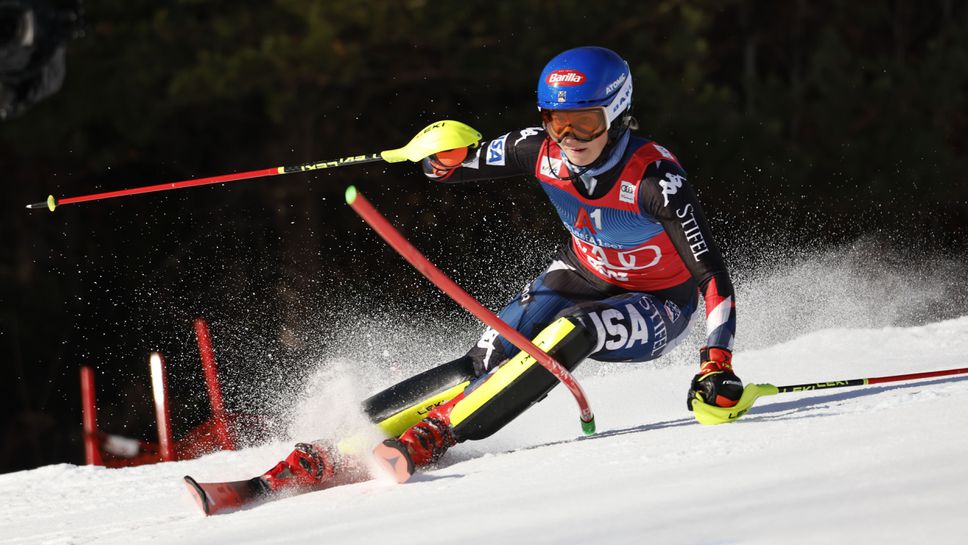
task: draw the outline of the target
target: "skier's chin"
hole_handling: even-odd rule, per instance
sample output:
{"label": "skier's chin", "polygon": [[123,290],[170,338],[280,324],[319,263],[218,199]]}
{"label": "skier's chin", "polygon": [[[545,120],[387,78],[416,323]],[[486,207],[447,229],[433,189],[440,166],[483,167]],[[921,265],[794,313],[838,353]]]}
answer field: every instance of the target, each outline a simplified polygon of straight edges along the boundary
{"label": "skier's chin", "polygon": [[580,166],[586,166],[594,162],[597,157],[598,152],[587,147],[577,147],[571,148],[565,147],[563,149],[568,159],[573,165]]}
{"label": "skier's chin", "polygon": [[593,164],[599,157],[605,148],[607,141],[607,134],[603,134],[598,137],[590,141],[582,141],[567,135],[559,144],[560,147],[571,164],[581,167],[587,166]]}

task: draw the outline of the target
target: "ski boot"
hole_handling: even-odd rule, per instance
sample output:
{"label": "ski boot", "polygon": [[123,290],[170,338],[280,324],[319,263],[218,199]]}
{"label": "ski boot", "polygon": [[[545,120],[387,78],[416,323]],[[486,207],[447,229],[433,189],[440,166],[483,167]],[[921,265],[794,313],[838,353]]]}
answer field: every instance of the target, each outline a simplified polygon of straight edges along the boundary
{"label": "ski boot", "polygon": [[311,488],[320,486],[333,477],[335,472],[334,456],[324,447],[316,443],[298,443],[295,449],[286,458],[260,477],[265,483],[269,490],[276,492],[284,489],[299,488]]}
{"label": "ski boot", "polygon": [[302,493],[361,481],[370,478],[365,466],[354,457],[341,454],[334,448],[327,448],[317,443],[299,443],[293,452],[263,475],[240,481],[220,482],[199,482],[190,476],[185,476],[184,480],[193,498],[206,515],[210,515],[253,505],[276,497]]}
{"label": "ski boot", "polygon": [[452,430],[450,416],[453,406],[464,397],[463,393],[446,403],[434,409],[422,420],[413,426],[397,439],[386,439],[372,451],[382,467],[400,483],[406,482],[419,467],[435,464],[447,450],[458,442]]}

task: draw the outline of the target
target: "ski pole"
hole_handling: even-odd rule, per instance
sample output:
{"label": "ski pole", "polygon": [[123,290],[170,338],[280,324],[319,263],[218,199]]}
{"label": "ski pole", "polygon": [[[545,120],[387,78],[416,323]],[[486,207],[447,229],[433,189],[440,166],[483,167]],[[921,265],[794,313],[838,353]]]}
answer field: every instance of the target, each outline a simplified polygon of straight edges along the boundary
{"label": "ski pole", "polygon": [[595,433],[594,416],[582,388],[575,378],[559,362],[542,350],[484,306],[432,263],[397,230],[354,187],[350,185],[345,194],[347,203],[394,249],[429,280],[445,293],[487,325],[497,331],[512,344],[531,356],[569,389],[578,403],[582,430],[587,436]]}
{"label": "ski pole", "polygon": [[159,184],[59,199],[50,194],[45,201],[26,205],[26,209],[37,209],[46,208],[53,212],[58,206],[163,191],[301,172],[306,172],[374,162],[396,163],[406,160],[417,162],[437,152],[468,146],[475,146],[483,138],[476,130],[458,121],[444,120],[432,124],[424,128],[404,147],[381,152],[290,166],[282,166],[236,173]]}
{"label": "ski pole", "polygon": [[759,397],[795,392],[811,391],[825,389],[860,386],[885,383],[964,374],[968,374],[968,368],[953,369],[868,378],[830,381],[782,386],[775,386],[771,384],[751,384],[746,386],[743,395],[734,407],[719,407],[707,404],[695,399],[691,400],[694,413],[700,423],[710,425],[732,422],[744,415],[753,405]]}

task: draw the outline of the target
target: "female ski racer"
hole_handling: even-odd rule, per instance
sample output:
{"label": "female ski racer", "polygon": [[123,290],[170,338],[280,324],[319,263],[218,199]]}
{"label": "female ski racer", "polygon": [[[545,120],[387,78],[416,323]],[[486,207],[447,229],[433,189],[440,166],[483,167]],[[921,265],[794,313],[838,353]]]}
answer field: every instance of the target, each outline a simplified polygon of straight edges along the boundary
{"label": "female ski racer", "polygon": [[[663,356],[685,337],[695,319],[700,291],[706,308],[706,344],[700,350],[700,367],[689,388],[688,401],[730,408],[739,400],[744,387],[730,366],[735,327],[735,301],[731,280],[686,173],[673,153],[658,143],[630,134],[638,126],[632,115],[632,79],[628,63],[613,51],[600,47],[581,47],[560,53],[545,66],[537,85],[537,103],[542,126],[514,131],[478,145],[434,154],[422,162],[425,175],[433,181],[451,183],[491,180],[526,175],[535,177],[556,209],[571,238],[546,269],[501,311],[500,318],[527,336],[571,371],[586,358],[602,361],[645,362]],[[548,393],[558,380],[490,328],[465,356],[421,373],[365,400],[364,411],[390,437],[373,451],[402,482],[417,468],[435,463],[449,447],[466,440],[482,439],[494,433]],[[345,458],[339,450],[316,443],[302,444],[262,478],[272,490],[292,485],[315,486],[332,478]]]}

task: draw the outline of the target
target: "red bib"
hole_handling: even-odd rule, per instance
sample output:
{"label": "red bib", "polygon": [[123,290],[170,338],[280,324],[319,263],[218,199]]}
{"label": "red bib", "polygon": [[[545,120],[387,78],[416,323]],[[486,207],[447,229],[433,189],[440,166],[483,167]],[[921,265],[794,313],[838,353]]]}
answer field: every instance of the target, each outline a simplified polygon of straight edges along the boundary
{"label": "red bib", "polygon": [[688,280],[690,275],[660,223],[654,218],[640,210],[638,195],[646,167],[657,160],[678,161],[669,151],[653,142],[642,145],[629,157],[613,187],[606,195],[596,199],[586,199],[575,189],[557,144],[550,140],[543,148],[536,165],[535,174],[557,210],[562,221],[571,234],[574,252],[589,271],[607,282],[631,291],[653,291],[672,287]]}

